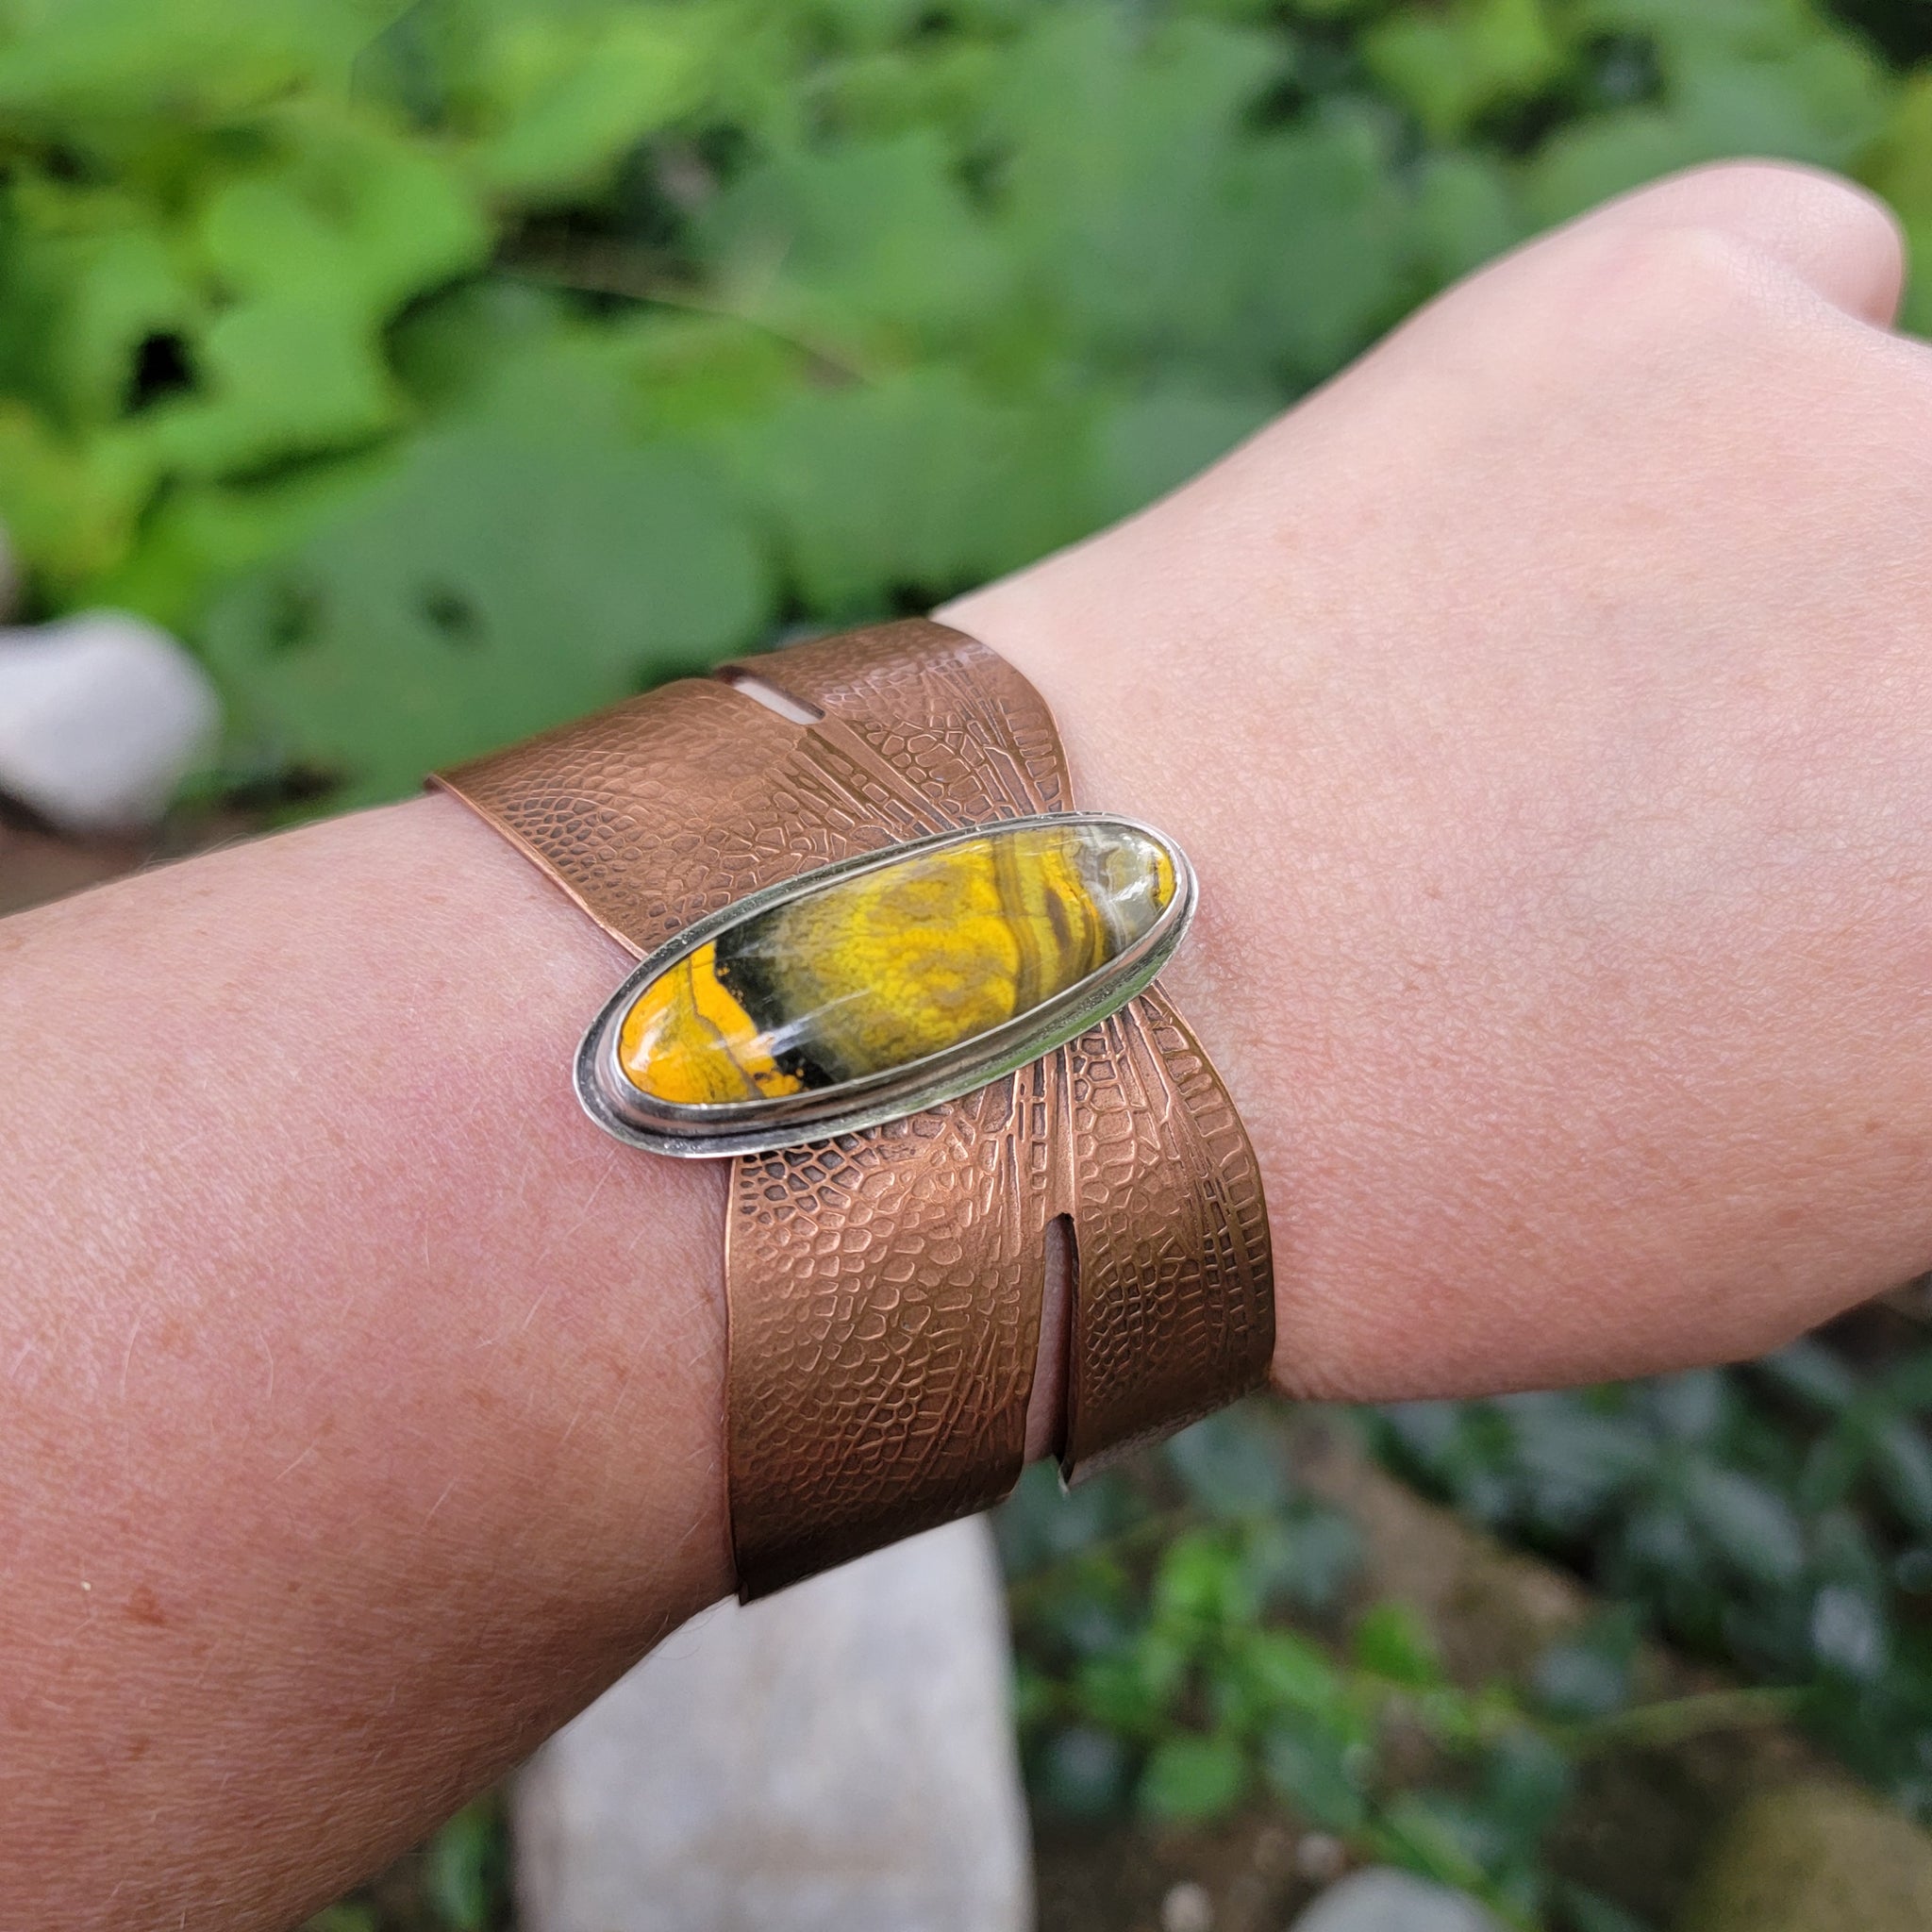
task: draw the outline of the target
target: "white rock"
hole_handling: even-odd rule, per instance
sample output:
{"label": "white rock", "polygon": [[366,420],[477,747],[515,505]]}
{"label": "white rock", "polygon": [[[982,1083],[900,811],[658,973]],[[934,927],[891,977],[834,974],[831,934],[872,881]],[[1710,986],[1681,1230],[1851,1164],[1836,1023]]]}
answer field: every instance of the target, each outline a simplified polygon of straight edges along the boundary
{"label": "white rock", "polygon": [[996,1561],[986,1524],[974,1520],[930,1533],[745,1608],[720,1607],[680,1631],[537,1754],[512,1789],[511,1823],[523,1932],[1023,1932],[1032,1922],[1029,1844],[1008,1710],[1009,1654]]}
{"label": "white rock", "polygon": [[1373,1866],[1354,1874],[1322,1894],[1294,1922],[1291,1932],[1504,1932],[1498,1922],[1481,1906],[1463,1894],[1392,1868]]}
{"label": "white rock", "polygon": [[1204,1887],[1194,1881],[1182,1881],[1170,1889],[1162,1900],[1159,1912],[1160,1932],[1214,1932],[1215,1913],[1211,1896]]}
{"label": "white rock", "polygon": [[1292,1867],[1303,1877],[1317,1884],[1332,1885],[1347,1868],[1347,1849],[1341,1840],[1326,1832],[1311,1831],[1303,1835],[1295,1843],[1292,1854]]}
{"label": "white rock", "polygon": [[182,776],[210,745],[219,723],[219,704],[210,682],[195,660],[165,632],[132,615],[102,610],[41,626],[0,630],[0,789],[62,830],[80,834],[129,830],[153,822],[164,809]]}

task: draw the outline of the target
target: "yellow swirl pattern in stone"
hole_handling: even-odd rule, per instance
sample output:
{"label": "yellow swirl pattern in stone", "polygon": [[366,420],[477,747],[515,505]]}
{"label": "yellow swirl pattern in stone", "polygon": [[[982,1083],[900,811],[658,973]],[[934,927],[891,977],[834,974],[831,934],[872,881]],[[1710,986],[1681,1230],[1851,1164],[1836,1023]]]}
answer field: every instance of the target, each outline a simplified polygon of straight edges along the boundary
{"label": "yellow swirl pattern in stone", "polygon": [[1071,990],[1148,932],[1174,899],[1176,879],[1171,856],[1148,836],[1125,824],[1068,824],[989,829],[981,836],[840,879],[763,911],[728,929],[651,981],[633,1003],[619,1030],[618,1063],[639,1091],[660,1102],[698,1106],[774,1098],[887,1072],[963,1044]]}

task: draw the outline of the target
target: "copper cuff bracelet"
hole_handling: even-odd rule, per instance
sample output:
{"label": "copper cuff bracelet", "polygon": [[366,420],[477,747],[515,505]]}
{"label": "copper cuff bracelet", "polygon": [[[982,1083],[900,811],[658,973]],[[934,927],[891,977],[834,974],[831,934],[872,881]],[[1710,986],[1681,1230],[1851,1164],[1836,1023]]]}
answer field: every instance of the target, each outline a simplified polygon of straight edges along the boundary
{"label": "copper cuff bracelet", "polygon": [[987,647],[940,624],[911,620],[827,638],[670,686],[436,778],[511,840],[641,962],[588,1029],[575,1073],[586,1111],[619,1139],[668,1155],[733,1158],[726,1244],[728,1475],[739,1594],[745,1600],[1004,1498],[1021,1473],[1053,1223],[1060,1222],[1071,1263],[1060,1471],[1067,1480],[1229,1402],[1265,1377],[1274,1341],[1269,1230],[1259,1174],[1241,1120],[1203,1051],[1152,980],[1185,935],[1196,891],[1186,858],[1161,833],[1125,819],[1072,810],[1061,747],[1047,708],[1021,675]]}

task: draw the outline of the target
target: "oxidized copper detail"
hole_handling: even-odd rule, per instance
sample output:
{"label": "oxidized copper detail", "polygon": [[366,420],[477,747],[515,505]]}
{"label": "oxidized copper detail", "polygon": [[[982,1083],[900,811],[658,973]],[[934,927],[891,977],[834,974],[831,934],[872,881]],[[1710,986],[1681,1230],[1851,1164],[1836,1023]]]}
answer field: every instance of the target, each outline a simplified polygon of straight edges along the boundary
{"label": "oxidized copper detail", "polygon": [[[1269,1231],[1259,1174],[1239,1118],[1204,1052],[1157,988],[1074,1042],[964,1098],[840,1140],[735,1159],[727,1224],[728,1459],[740,1595],[747,1599],[1003,1498],[1019,1477],[1041,1320],[1048,1223],[1068,1216],[1074,1251],[1063,1472],[1072,1476],[1221,1406],[1264,1379],[1274,1340]],[[449,774],[438,780],[519,844],[610,933],[641,958],[704,914],[828,862],[949,828],[1071,808],[1058,735],[1040,696],[1003,658],[959,632],[919,619],[842,634],[668,687]],[[795,723],[731,686],[734,670],[776,689],[815,720]]]}

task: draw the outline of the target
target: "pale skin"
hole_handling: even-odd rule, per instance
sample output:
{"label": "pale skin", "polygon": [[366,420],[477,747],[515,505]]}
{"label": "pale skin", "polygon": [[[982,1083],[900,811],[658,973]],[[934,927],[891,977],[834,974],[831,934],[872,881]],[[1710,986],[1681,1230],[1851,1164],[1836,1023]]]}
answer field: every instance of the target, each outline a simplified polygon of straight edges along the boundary
{"label": "pale skin", "polygon": [[[1279,1386],[1353,1400],[1551,1385],[1742,1356],[1932,1265],[1932,354],[1887,332],[1902,272],[1890,220],[1854,189],[1797,171],[1746,166],[1680,178],[1603,210],[1457,289],[1335,383],[1165,504],[944,612],[1014,659],[1057,710],[1085,803],[1133,812],[1174,833],[1203,875],[1202,921],[1169,982],[1224,1072],[1262,1158],[1279,1258]],[[258,1927],[291,1923],[415,1839],[729,1584],[722,1464],[722,1174],[619,1148],[580,1116],[565,1077],[573,1043],[626,960],[528,864],[446,798],[427,798],[189,862],[0,925],[0,1925]]]}

